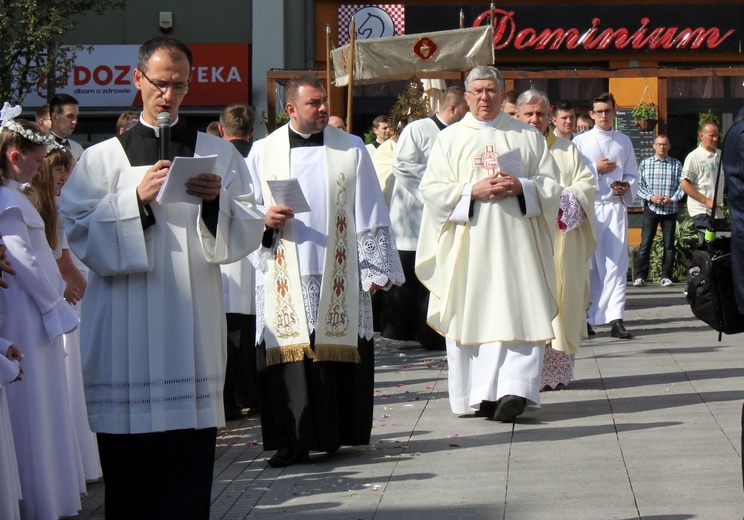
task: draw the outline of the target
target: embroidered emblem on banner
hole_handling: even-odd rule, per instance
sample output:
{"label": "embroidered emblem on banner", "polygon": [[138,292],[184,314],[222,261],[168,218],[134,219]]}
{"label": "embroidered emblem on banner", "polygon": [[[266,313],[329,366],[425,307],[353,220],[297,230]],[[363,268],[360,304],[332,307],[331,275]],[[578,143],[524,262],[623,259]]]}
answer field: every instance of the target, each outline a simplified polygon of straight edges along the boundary
{"label": "embroidered emblem on banner", "polygon": [[337,184],[339,189],[336,200],[335,231],[335,246],[332,279],[331,301],[325,322],[327,336],[340,337],[346,334],[349,324],[349,320],[346,297],[348,288],[348,218],[345,211],[346,201],[345,175],[340,172]]}
{"label": "embroidered emblem on banner", "polygon": [[500,172],[497,159],[499,152],[495,151],[495,147],[492,143],[485,146],[485,151],[480,155],[473,158],[473,165],[486,171],[486,174],[489,175]]}
{"label": "embroidered emblem on banner", "polygon": [[274,260],[276,272],[274,291],[277,299],[277,309],[275,319],[276,330],[278,338],[287,338],[299,336],[299,323],[292,302],[290,287],[291,287],[291,282],[287,267],[285,244],[283,237],[283,232],[279,231],[277,235],[274,248]]}
{"label": "embroidered emblem on banner", "polygon": [[412,50],[415,56],[424,61],[426,61],[434,57],[438,50],[438,46],[434,41],[427,37],[422,37],[416,41],[416,42],[413,46]]}

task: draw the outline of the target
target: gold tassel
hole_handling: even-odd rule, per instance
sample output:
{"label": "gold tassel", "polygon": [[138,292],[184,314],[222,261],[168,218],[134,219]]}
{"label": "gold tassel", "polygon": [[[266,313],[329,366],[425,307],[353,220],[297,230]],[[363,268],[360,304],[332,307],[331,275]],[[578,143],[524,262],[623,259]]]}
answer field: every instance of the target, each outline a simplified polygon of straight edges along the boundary
{"label": "gold tassel", "polygon": [[356,345],[352,346],[346,345],[335,345],[329,344],[319,345],[315,344],[315,361],[347,362],[352,363],[360,363],[360,357]]}
{"label": "gold tassel", "polygon": [[306,356],[311,359],[315,358],[315,354],[310,347],[309,343],[305,344],[300,344],[270,348],[266,350],[267,366],[269,366],[283,363],[303,361]]}

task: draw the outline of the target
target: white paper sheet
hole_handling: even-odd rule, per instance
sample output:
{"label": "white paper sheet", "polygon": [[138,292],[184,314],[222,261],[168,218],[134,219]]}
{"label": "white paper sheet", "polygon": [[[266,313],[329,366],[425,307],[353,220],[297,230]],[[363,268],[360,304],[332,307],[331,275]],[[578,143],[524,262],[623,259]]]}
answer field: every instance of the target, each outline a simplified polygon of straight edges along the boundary
{"label": "white paper sheet", "polygon": [[214,173],[217,158],[217,154],[201,157],[175,157],[172,163],[165,180],[156,198],[157,204],[164,204],[178,202],[183,202],[195,204],[200,204],[202,200],[198,197],[186,194],[186,183],[192,178],[194,178],[203,173]]}
{"label": "white paper sheet", "polygon": [[519,148],[515,148],[504,152],[497,156],[497,162],[500,170],[515,177],[522,178],[526,177],[524,166]]}
{"label": "white paper sheet", "polygon": [[267,183],[270,189],[275,204],[280,205],[292,207],[294,213],[310,212],[310,208],[305,198],[298,180],[295,178],[285,180],[268,180]]}

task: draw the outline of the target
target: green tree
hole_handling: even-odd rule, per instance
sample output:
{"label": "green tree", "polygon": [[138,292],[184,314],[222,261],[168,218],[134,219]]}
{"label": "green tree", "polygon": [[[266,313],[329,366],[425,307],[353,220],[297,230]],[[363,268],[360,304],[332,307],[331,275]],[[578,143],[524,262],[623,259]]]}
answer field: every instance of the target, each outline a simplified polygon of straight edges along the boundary
{"label": "green tree", "polygon": [[85,49],[83,45],[59,46],[60,38],[73,28],[78,20],[92,12],[99,15],[108,9],[124,7],[126,0],[0,0],[0,101],[8,101],[12,104],[20,103],[24,96],[33,90],[40,81],[48,78],[48,91],[64,84],[74,65],[77,51]]}

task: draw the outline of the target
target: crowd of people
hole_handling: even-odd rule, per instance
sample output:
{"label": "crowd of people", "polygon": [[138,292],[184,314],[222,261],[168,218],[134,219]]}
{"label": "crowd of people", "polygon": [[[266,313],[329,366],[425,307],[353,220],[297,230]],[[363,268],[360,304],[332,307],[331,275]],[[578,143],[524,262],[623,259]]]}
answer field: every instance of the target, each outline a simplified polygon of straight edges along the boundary
{"label": "crowd of people", "polygon": [[[333,453],[343,446],[369,444],[373,417],[374,335],[415,342],[428,349],[447,350],[451,412],[507,422],[540,405],[540,392],[567,386],[573,379],[573,355],[595,326],[609,324],[612,337],[631,339],[623,321],[628,253],[628,209],[638,193],[644,201],[643,233],[634,285],[646,284],[650,243],[661,223],[665,248],[661,286],[673,284],[670,251],[678,201],[687,193],[691,215],[701,230],[713,225],[712,177],[720,161],[715,124],[701,127],[701,145],[681,163],[669,156],[670,139],[661,133],[654,141],[655,155],[637,164],[630,139],[614,128],[616,102],[610,92],[592,98],[587,123],[568,100],[553,104],[541,90],[507,91],[501,73],[492,66],[476,66],[461,85],[444,90],[433,116],[411,122],[398,132],[385,115],[375,119],[373,144],[346,132],[343,119],[330,115],[325,88],[315,76],[297,75],[284,87],[289,123],[254,143],[255,114],[249,105],[226,106],[208,132],[198,132],[179,118],[179,106],[189,91],[193,57],[188,47],[177,39],[159,36],[141,45],[132,82],[142,95],[143,111],[122,113],[114,136],[83,151],[71,138],[80,113],[73,97],[59,94],[36,114],[36,123],[18,118],[22,109],[6,104],[0,116],[0,273],[0,518],[52,519],[76,515],[87,483],[104,477],[106,518],[208,518],[217,429],[249,410],[260,415],[264,448],[274,451],[267,464],[279,468],[308,461],[311,452]],[[174,166],[173,159],[215,157],[214,168],[179,181],[181,203],[160,203],[157,198]]]}

